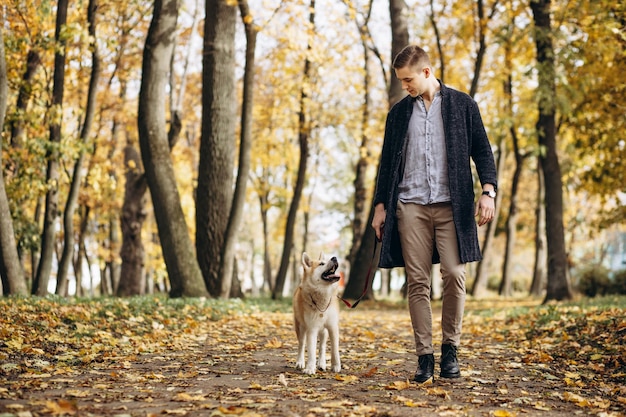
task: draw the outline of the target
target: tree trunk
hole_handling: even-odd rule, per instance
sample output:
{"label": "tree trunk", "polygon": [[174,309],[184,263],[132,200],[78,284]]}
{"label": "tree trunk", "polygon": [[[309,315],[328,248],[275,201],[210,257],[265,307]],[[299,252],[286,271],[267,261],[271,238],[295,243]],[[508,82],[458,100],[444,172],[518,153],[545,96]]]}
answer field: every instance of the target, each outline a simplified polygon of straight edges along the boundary
{"label": "tree trunk", "polygon": [[[515,168],[511,183],[509,211],[506,224],[506,239],[505,252],[502,270],[502,277],[499,292],[500,296],[511,296],[513,292],[512,284],[513,260],[513,254],[516,243],[516,236],[518,212],[517,207],[517,194],[520,180],[523,169],[524,156],[520,152],[517,130],[515,125],[512,121],[509,129],[513,148],[513,155],[515,159]],[[510,71],[504,84],[504,92],[506,97],[505,114],[510,120],[514,120],[513,107],[513,88],[512,77]],[[507,68],[512,68],[511,62],[510,45],[507,44],[505,50]]]}
{"label": "tree trunk", "polygon": [[220,270],[223,277],[220,296],[227,299],[231,293],[232,280],[226,279],[231,276],[238,281],[237,274],[233,273],[235,260],[235,247],[242,218],[246,194],[247,181],[250,168],[250,157],[252,137],[252,131],[254,79],[255,62],[254,60],[256,45],[257,29],[252,20],[246,0],[239,0],[240,11],[245,29],[247,43],[246,48],[246,59],[243,86],[243,96],[241,120],[239,163],[233,201],[224,238],[224,247],[221,259],[222,264]]}
{"label": "tree trunk", "polygon": [[[471,289],[471,295],[477,298],[481,298],[487,293],[488,277],[488,269],[491,260],[494,256],[492,250],[496,230],[500,212],[501,203],[503,199],[502,193],[498,193],[495,202],[495,210],[494,217],[490,223],[488,223],[487,228],[482,246],[483,259],[477,263],[474,282]],[[498,175],[504,171],[506,164],[506,141],[501,137],[498,144],[497,163],[497,169]]]}
{"label": "tree trunk", "polygon": [[[367,226],[364,231],[358,250],[352,262],[349,276],[343,294],[343,298],[357,298],[362,294],[371,264],[371,275],[374,275],[377,265],[379,256],[380,248],[376,248],[375,254],[375,230],[371,227],[374,211],[373,205],[370,209],[367,222]],[[404,0],[390,0],[390,11],[392,35],[391,55],[392,59],[409,43],[409,38],[408,27],[405,13],[406,5]],[[390,73],[388,97],[390,108],[406,94],[402,89],[401,82],[396,78],[393,69]],[[371,299],[374,297],[371,285],[372,278],[370,277],[369,287],[363,299]]]}
{"label": "tree trunk", "polygon": [[122,261],[119,283],[116,290],[116,296],[130,296],[143,294],[145,273],[145,254],[142,236],[142,229],[147,214],[145,208],[145,196],[147,188],[146,177],[140,169],[141,165],[140,156],[134,147],[129,144],[124,151],[124,165],[126,170],[125,179],[125,190],[121,216],[122,242],[120,253]]}
{"label": "tree trunk", "polygon": [[543,173],[540,160],[537,160],[537,179],[538,187],[536,208],[535,243],[535,258],[534,263],[533,278],[530,291],[531,295],[540,297],[545,289],[547,279],[546,270],[547,263],[546,250],[546,227],[545,194]]}
{"label": "tree trunk", "polygon": [[[16,147],[21,147],[24,133],[24,124],[23,115],[26,114],[30,97],[30,92],[32,83],[38,69],[41,65],[41,58],[39,54],[35,49],[31,49],[28,53],[26,61],[26,69],[22,78],[22,82],[19,90],[14,113],[15,116],[11,122],[11,136],[10,145]],[[16,172],[18,169],[16,166]]]}
{"label": "tree trunk", "polygon": [[3,142],[1,133],[5,118],[7,105],[8,91],[7,70],[5,56],[3,32],[0,28],[0,275],[2,283],[2,293],[5,295],[27,295],[27,289],[25,276],[18,253],[15,239],[13,223],[5,187],[3,172],[2,155]]}
{"label": "tree trunk", "polygon": [[269,199],[267,191],[263,190],[259,195],[259,200],[263,231],[263,287],[268,290],[270,294],[273,293],[274,285],[272,273],[271,260],[269,250],[269,239],[268,216]]}
{"label": "tree trunk", "polygon": [[368,212],[365,210],[367,202],[367,192],[366,181],[368,169],[370,165],[369,161],[371,157],[371,153],[369,147],[370,99],[370,84],[371,78],[369,66],[369,42],[371,42],[371,38],[368,27],[369,19],[371,15],[372,7],[372,0],[370,0],[364,21],[360,24],[357,22],[363,53],[363,102],[361,114],[361,143],[359,147],[359,154],[355,170],[354,189],[353,219],[352,226],[352,240],[350,252],[348,258],[351,265],[357,254],[360,242],[365,231],[369,226],[366,222]]}
{"label": "tree trunk", "polygon": [[196,199],[196,244],[198,260],[204,279],[206,287],[212,296],[219,297],[222,291],[222,281],[231,278],[220,275],[220,269],[225,233],[233,199],[233,172],[234,162],[236,114],[235,107],[237,102],[234,76],[235,60],[235,33],[237,12],[236,5],[222,0],[205,0],[206,17],[204,35],[202,109],[202,128]]}
{"label": "tree trunk", "polygon": [[[304,80],[300,95],[300,107],[299,112],[298,135],[300,151],[300,158],[293,198],[291,202],[287,218],[285,230],[282,254],[281,260],[272,297],[274,299],[278,299],[282,298],[283,291],[290,260],[290,256],[293,250],[294,232],[297,214],[306,178],[309,147],[310,123],[307,119],[307,106],[308,94],[305,87],[309,84],[311,73],[311,63],[307,54],[304,65]],[[309,23],[312,30],[315,28],[315,0],[310,0],[310,6]],[[307,52],[311,50],[311,39],[308,40]]]}
{"label": "tree trunk", "polygon": [[198,264],[194,256],[193,247],[183,213],[170,154],[169,136],[166,131],[165,112],[167,78],[170,60],[173,49],[174,36],[178,14],[177,0],[156,0],[154,4],[154,14],[148,33],[143,55],[142,80],[139,95],[138,120],[139,139],[146,178],[151,195],[163,254],[171,285],[170,296],[175,297],[194,297],[207,295]]}
{"label": "tree trunk", "polygon": [[563,214],[562,180],[556,145],[555,99],[556,95],[554,53],[552,42],[552,34],[550,8],[551,0],[531,0],[530,5],[533,13],[534,23],[534,32],[537,54],[538,87],[537,89],[539,116],[536,126],[540,149],[540,156],[545,182],[545,201],[548,259],[548,275],[547,292],[544,301],[571,299],[572,295],[569,283],[564,235]]}
{"label": "tree trunk", "polygon": [[57,6],[55,37],[56,46],[55,50],[53,90],[51,107],[52,113],[57,115],[50,123],[49,149],[46,156],[48,161],[46,179],[49,188],[46,194],[44,220],[41,242],[42,248],[38,266],[32,288],[32,294],[40,296],[48,295],[48,284],[52,269],[56,233],[55,231],[58,212],[58,200],[59,160],[58,147],[61,141],[61,129],[65,74],[66,46],[66,40],[61,35],[67,20],[68,0],[59,0]]}
{"label": "tree trunk", "polygon": [[[66,296],[68,289],[68,274],[74,253],[75,240],[74,231],[74,214],[78,198],[82,180],[83,162],[85,158],[85,147],[82,146],[75,164],[70,189],[64,213],[64,243],[62,255],[59,264],[59,270],[57,274],[57,282],[56,295]],[[85,118],[80,135],[81,142],[87,143],[94,119],[97,88],[100,72],[100,59],[98,54],[96,38],[96,32],[97,18],[96,13],[98,6],[97,0],[89,0],[88,9],[89,35],[92,40],[90,47],[92,50],[92,67],[90,81],[86,99]]]}

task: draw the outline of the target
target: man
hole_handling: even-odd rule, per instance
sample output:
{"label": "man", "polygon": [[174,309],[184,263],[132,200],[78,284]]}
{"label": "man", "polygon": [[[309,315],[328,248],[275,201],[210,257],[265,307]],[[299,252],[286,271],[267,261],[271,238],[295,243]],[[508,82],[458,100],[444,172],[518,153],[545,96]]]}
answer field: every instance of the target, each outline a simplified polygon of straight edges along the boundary
{"label": "man", "polygon": [[[481,260],[476,224],[482,226],[493,219],[495,209],[496,171],[492,150],[476,103],[469,95],[447,87],[435,77],[427,54],[420,46],[408,45],[396,56],[393,63],[395,73],[408,95],[393,106],[387,116],[377,187],[374,199],[375,211],[372,223],[376,236],[382,243],[379,265],[382,268],[405,267],[409,307],[419,364],[413,380],[422,383],[434,376],[434,352],[432,338],[432,313],[430,301],[432,264],[440,262],[443,285],[442,314],[442,336],[440,377],[457,378],[461,375],[456,354],[460,341],[465,298],[465,263]],[[470,159],[474,161],[482,189],[476,205]]]}

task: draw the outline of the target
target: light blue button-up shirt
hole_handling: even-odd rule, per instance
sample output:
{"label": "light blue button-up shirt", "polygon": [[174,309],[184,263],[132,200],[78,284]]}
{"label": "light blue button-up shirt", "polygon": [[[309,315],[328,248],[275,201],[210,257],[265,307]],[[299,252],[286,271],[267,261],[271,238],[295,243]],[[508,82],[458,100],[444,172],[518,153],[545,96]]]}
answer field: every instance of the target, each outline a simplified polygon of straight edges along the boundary
{"label": "light blue button-up shirt", "polygon": [[428,110],[421,96],[415,99],[407,133],[404,174],[399,186],[399,200],[404,203],[414,203],[424,205],[451,201],[450,195],[448,175],[447,156],[441,107],[442,101],[441,92],[437,92]]}

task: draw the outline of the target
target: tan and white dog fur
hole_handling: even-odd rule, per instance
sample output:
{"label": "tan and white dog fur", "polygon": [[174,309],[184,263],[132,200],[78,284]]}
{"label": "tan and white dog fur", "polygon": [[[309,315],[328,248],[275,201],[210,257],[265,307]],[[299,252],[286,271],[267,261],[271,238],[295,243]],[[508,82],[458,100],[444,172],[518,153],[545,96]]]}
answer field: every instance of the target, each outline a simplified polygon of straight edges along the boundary
{"label": "tan and white dog fur", "polygon": [[[305,374],[315,374],[317,367],[322,371],[326,370],[326,343],[329,335],[331,351],[331,368],[333,372],[341,372],[341,365],[339,351],[339,306],[336,294],[340,277],[336,272],[339,264],[335,256],[324,262],[322,253],[317,261],[313,260],[304,252],[302,256],[303,273],[302,280],[293,297],[294,324],[298,340],[298,354],[296,364],[296,369],[302,369]],[[319,350],[319,363],[316,364],[316,350],[318,337],[320,341]],[[307,352],[307,358],[305,363],[305,347]]]}

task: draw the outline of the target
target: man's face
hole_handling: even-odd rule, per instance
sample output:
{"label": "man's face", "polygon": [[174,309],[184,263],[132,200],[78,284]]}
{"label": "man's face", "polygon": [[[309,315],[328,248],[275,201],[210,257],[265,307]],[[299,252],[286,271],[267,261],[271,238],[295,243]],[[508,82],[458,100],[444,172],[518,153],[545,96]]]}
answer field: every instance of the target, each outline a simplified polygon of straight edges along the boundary
{"label": "man's face", "polygon": [[406,67],[395,69],[396,76],[402,82],[402,89],[407,91],[412,97],[417,97],[425,92],[427,85],[426,80],[428,71],[428,67],[418,71],[415,67],[406,66]]}

